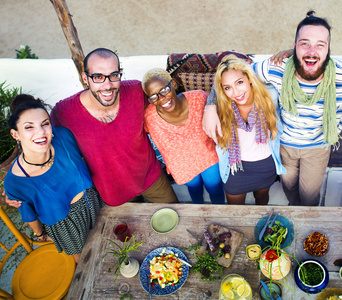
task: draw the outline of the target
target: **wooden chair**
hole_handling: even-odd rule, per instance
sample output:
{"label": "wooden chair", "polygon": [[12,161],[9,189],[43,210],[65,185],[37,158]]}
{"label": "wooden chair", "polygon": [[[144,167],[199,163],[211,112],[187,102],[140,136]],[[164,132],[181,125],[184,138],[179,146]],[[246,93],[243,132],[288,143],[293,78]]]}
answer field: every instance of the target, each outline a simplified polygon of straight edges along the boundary
{"label": "wooden chair", "polygon": [[[76,265],[73,256],[67,256],[64,252],[59,253],[52,242],[39,242],[33,241],[19,231],[0,205],[0,217],[17,239],[16,243],[9,248],[0,242],[0,247],[6,251],[6,253],[0,263],[0,277],[6,261],[18,246],[22,245],[28,253],[26,257],[21,261],[13,276],[11,285],[12,295],[0,289],[0,299],[13,299],[17,300],[26,299],[47,299],[45,300],[61,299],[66,296],[73,277]],[[40,247],[33,249],[31,244],[40,245]]]}

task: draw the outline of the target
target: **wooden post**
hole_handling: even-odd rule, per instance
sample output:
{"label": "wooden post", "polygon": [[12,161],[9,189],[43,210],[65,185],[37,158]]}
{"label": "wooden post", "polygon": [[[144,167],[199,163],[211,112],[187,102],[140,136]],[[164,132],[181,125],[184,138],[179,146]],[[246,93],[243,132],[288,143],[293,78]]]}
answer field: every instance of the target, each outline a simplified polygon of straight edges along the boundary
{"label": "wooden post", "polygon": [[72,15],[70,14],[65,0],[50,0],[55,9],[65,36],[72,54],[72,58],[79,74],[79,79],[85,89],[86,87],[82,79],[81,74],[84,68],[83,64],[84,56],[83,52],[78,36],[77,31],[73,23],[72,19]]}

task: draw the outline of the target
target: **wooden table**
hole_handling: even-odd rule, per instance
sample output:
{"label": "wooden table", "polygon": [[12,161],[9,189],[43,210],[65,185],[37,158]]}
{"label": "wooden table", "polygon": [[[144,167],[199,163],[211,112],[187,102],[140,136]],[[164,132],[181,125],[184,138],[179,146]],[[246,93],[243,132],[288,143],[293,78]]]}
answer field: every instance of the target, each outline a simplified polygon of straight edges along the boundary
{"label": "wooden table", "polygon": [[[141,252],[132,251],[132,257],[137,258],[140,264],[148,253],[158,247],[171,246],[180,249],[196,243],[195,239],[185,230],[188,229],[199,237],[203,234],[203,230],[212,222],[238,231],[245,235],[230,268],[224,270],[224,274],[237,273],[246,278],[253,290],[253,299],[258,299],[259,279],[267,280],[256,268],[256,263],[247,259],[245,253],[246,246],[255,242],[254,229],[259,220],[270,213],[272,208],[291,221],[295,230],[295,239],[286,252],[296,255],[297,259],[301,259],[298,240],[312,229],[321,229],[328,233],[332,242],[325,264],[329,271],[330,280],[328,287],[342,287],[342,282],[338,274],[338,268],[333,263],[337,258],[342,258],[342,207],[326,207],[258,206],[252,205],[238,206],[224,205],[162,204],[140,203],[127,203],[119,207],[105,207],[101,210],[95,228],[91,231],[76,270],[68,295],[68,299],[119,299],[122,294],[128,291],[134,299],[149,299],[148,293],[141,286],[138,275],[129,279],[119,276],[117,281],[113,284],[114,276],[107,270],[114,264],[115,259],[111,254],[102,259],[105,252],[104,248],[111,247],[106,238],[115,239],[113,232],[113,226],[116,220],[126,221],[138,241],[142,240]],[[160,298],[165,299],[218,299],[220,281],[201,281],[200,276],[190,271],[189,276],[183,287],[173,294]],[[179,214],[179,223],[176,229],[165,235],[155,233],[150,226],[151,217],[158,210],[165,207],[173,208]],[[310,297],[299,289],[295,284],[293,274],[296,263],[293,261],[290,273],[286,278],[288,285],[295,291],[295,295],[286,287],[282,287],[284,300],[316,299],[315,295]],[[190,252],[183,251],[193,265],[197,261]],[[208,298],[208,291],[212,293]],[[154,300],[158,296],[153,296]]]}

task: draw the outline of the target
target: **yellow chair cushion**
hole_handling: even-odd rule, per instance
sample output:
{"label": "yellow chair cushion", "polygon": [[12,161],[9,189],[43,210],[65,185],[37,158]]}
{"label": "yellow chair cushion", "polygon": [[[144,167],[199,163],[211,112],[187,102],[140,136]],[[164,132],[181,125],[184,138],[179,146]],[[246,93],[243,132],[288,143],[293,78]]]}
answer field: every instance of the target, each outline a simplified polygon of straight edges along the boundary
{"label": "yellow chair cushion", "polygon": [[75,262],[73,256],[67,256],[64,252],[59,254],[53,243],[39,247],[27,255],[21,262],[16,270],[12,279],[12,292],[14,299],[44,299],[48,300],[57,299],[61,299],[67,292],[72,281],[75,269]]}

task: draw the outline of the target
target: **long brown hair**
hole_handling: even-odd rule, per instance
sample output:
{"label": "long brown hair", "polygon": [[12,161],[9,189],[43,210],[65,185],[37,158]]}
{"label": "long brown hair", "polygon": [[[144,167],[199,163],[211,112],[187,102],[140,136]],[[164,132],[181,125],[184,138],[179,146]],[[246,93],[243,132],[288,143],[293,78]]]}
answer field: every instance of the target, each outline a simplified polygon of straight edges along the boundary
{"label": "long brown hair", "polygon": [[[245,61],[236,57],[235,55],[231,54],[223,58],[217,69],[215,76],[215,89],[217,97],[218,114],[221,124],[223,136],[222,137],[218,136],[218,143],[222,149],[228,149],[232,140],[232,130],[235,130],[236,135],[238,138],[237,127],[233,109],[232,106],[232,101],[225,93],[221,82],[223,73],[230,70],[241,70],[245,76],[246,75],[250,83],[253,93],[253,100],[256,106],[257,112],[260,118],[262,126],[266,136],[268,136],[268,129],[271,133],[271,139],[274,140],[278,132],[277,127],[276,109],[271,97],[265,85],[259,80],[249,64]],[[260,113],[260,109],[262,110],[268,124],[263,123]]]}

